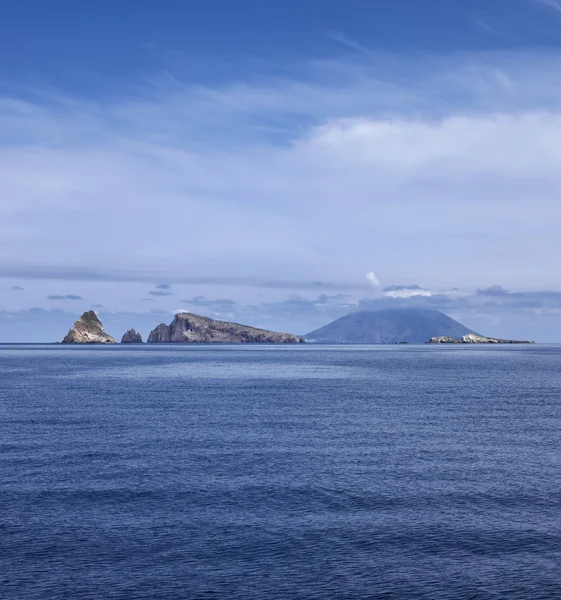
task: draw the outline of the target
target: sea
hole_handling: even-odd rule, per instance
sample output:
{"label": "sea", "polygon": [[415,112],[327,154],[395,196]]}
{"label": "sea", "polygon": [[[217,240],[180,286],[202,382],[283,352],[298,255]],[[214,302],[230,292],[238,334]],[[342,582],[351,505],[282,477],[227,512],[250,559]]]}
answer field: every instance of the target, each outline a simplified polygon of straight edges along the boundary
{"label": "sea", "polygon": [[5,345],[0,346],[0,598],[7,600],[158,599],[169,600],[492,599],[526,600],[561,599],[561,346],[173,346],[73,346]]}

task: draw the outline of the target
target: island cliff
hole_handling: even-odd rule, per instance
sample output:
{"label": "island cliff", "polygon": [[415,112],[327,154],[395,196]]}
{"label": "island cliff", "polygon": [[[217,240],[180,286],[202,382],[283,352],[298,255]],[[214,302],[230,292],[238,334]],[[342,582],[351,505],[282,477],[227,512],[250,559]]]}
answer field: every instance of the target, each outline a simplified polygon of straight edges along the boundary
{"label": "island cliff", "polygon": [[134,328],[132,328],[122,335],[121,344],[140,344],[143,342],[141,334],[137,332]]}
{"label": "island cliff", "polygon": [[91,310],[83,313],[79,319],[74,323],[74,327],[67,334],[62,341],[63,344],[112,344],[116,343],[115,339],[105,332],[102,324],[94,311]]}
{"label": "island cliff", "polygon": [[304,343],[304,339],[292,334],[278,333],[230,322],[221,321],[189,313],[177,313],[169,326],[162,322],[150,333],[147,343],[256,343],[279,344],[293,344]]}
{"label": "island cliff", "polygon": [[457,339],[445,336],[433,337],[426,343],[433,344],[531,344],[535,342],[516,340],[512,340],[487,337],[472,333],[465,335],[460,339]]}

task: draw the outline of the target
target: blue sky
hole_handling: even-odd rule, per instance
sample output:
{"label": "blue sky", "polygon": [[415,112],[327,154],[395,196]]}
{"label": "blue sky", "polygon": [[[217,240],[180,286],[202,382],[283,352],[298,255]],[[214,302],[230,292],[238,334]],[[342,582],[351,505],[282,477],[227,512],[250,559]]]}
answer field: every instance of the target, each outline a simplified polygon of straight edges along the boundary
{"label": "blue sky", "polygon": [[536,0],[211,2],[8,2],[0,12],[0,341],[50,341],[61,337],[79,313],[94,306],[116,337],[131,325],[145,332],[180,309],[304,334],[351,310],[392,306],[429,306],[443,310],[481,333],[561,342],[561,244],[558,239],[561,143],[561,0]]}

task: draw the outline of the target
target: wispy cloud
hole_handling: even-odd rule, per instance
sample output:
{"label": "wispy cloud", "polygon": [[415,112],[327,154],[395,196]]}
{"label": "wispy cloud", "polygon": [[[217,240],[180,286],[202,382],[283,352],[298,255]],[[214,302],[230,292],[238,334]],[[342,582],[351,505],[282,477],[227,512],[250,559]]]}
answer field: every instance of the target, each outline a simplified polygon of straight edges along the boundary
{"label": "wispy cloud", "polygon": [[495,26],[491,24],[488,20],[482,17],[475,17],[474,22],[475,26],[480,30],[492,35],[493,36],[504,37],[506,36],[505,32],[499,29]]}
{"label": "wispy cloud", "polygon": [[370,49],[347,36],[339,31],[328,33],[328,36],[333,40],[345,47],[358,52],[368,54],[372,52]]}
{"label": "wispy cloud", "polygon": [[545,6],[561,14],[561,0],[535,0],[533,1],[537,3]]}
{"label": "wispy cloud", "polygon": [[48,301],[49,300],[83,300],[82,296],[70,294],[65,294],[67,295],[51,295],[47,296]]}

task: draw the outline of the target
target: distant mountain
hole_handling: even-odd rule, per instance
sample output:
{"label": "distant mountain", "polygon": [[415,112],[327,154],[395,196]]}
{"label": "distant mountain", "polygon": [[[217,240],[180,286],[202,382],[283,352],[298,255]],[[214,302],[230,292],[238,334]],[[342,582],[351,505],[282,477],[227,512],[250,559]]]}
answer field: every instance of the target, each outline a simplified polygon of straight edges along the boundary
{"label": "distant mountain", "polygon": [[438,310],[418,309],[388,309],[388,310],[357,312],[342,317],[323,327],[304,336],[306,341],[320,343],[366,343],[373,344],[414,343],[424,343],[433,337],[446,336],[452,338],[461,338],[466,335],[474,332]]}
{"label": "distant mountain", "polygon": [[229,322],[220,321],[190,313],[177,313],[170,325],[161,322],[150,334],[147,341],[149,344],[154,343],[252,343],[287,344],[304,343],[303,339],[292,334],[274,332]]}

